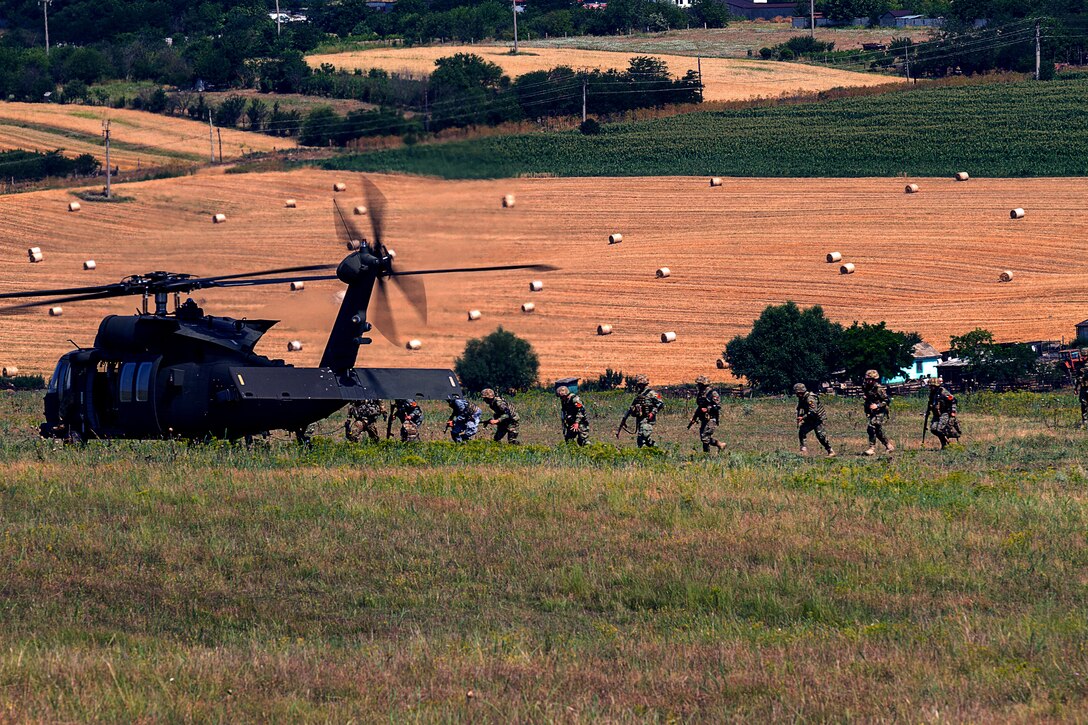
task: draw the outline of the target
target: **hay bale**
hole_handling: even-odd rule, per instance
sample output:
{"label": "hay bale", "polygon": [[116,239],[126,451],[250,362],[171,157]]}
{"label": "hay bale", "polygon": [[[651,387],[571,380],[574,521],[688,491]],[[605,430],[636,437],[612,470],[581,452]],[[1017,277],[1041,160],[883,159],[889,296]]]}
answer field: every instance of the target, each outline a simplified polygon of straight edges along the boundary
{"label": "hay bale", "polygon": [[482,315],[480,311],[475,309],[473,310],[469,310],[467,314],[469,321],[475,321],[481,319]]}
{"label": "hay bale", "polygon": [[524,313],[533,313],[535,310],[535,304],[531,302],[521,304],[521,311]]}
{"label": "hay bale", "polygon": [[297,340],[293,340],[287,343],[287,352],[299,352],[303,350],[303,343]]}
{"label": "hay bale", "polygon": [[670,343],[675,341],[677,337],[674,331],[661,332],[660,339],[662,343]]}
{"label": "hay bale", "polygon": [[920,189],[919,185],[916,183],[906,184],[905,191],[906,194],[912,194],[919,193]]}
{"label": "hay bale", "polygon": [[655,275],[658,278],[668,278],[671,274],[671,270],[667,267],[663,267],[656,270]]}
{"label": "hay bale", "polygon": [[357,206],[353,208],[353,214],[358,216],[367,215],[367,207],[363,206]]}
{"label": "hay bale", "polygon": [[40,249],[36,247],[28,250],[28,258],[31,263],[39,263],[43,261],[44,257]]}
{"label": "hay bale", "polygon": [[96,263],[94,259],[90,260],[86,260],[83,264],[83,269],[86,271],[92,271],[96,269]]}
{"label": "hay bale", "polygon": [[601,324],[597,326],[597,335],[602,336],[608,335],[612,334],[613,330],[613,326],[610,324]]}
{"label": "hay bale", "polygon": [[1000,273],[999,277],[999,281],[1004,283],[1011,282],[1014,277],[1013,271],[1009,270],[1005,270]]}
{"label": "hay bale", "polygon": [[511,208],[515,206],[515,196],[512,194],[508,194],[503,197],[502,204],[502,208]]}
{"label": "hay bale", "polygon": [[52,307],[48,310],[48,314],[52,317],[60,317],[63,313],[63,308],[59,306],[54,306],[56,307]]}
{"label": "hay bale", "polygon": [[1014,220],[1024,218],[1025,214],[1025,210],[1022,208],[1015,208],[1010,211],[1010,218]]}
{"label": "hay bale", "polygon": [[361,240],[349,239],[346,243],[346,249],[349,251],[358,251],[362,248],[362,244]]}
{"label": "hay bale", "polygon": [[969,176],[968,172],[962,171],[958,172],[954,175],[954,179],[961,182],[969,180],[970,176]]}
{"label": "hay bale", "polygon": [[334,192],[342,192],[346,190],[346,184],[341,182],[337,182],[333,184],[332,188]]}
{"label": "hay bale", "polygon": [[730,363],[722,359],[718,359],[716,362],[716,368],[720,370],[730,369]]}
{"label": "hay bale", "polygon": [[3,377],[13,377],[19,374],[19,368],[15,366],[7,366],[3,368],[2,373]]}
{"label": "hay bale", "polygon": [[305,288],[305,281],[295,281],[290,283],[290,290],[293,292],[303,291]]}
{"label": "hay bale", "polygon": [[609,235],[608,240],[609,244],[617,244],[623,242],[623,235],[620,233],[614,233]]}
{"label": "hay bale", "polygon": [[76,201],[71,201],[68,205],[68,212],[76,212],[80,211],[81,207],[80,203]]}
{"label": "hay bale", "polygon": [[835,263],[842,261],[842,254],[839,252],[831,252],[826,255],[826,262],[830,264]]}
{"label": "hay bale", "polygon": [[214,224],[218,224],[225,223],[227,219],[225,215],[221,213],[218,213],[212,216],[212,220]]}
{"label": "hay bale", "polygon": [[292,198],[293,199],[286,199],[285,204],[285,208],[296,208],[297,204],[296,200]]}
{"label": "hay bale", "polygon": [[710,187],[719,187],[723,185],[723,179],[720,177],[710,177]]}
{"label": "hay bale", "polygon": [[422,347],[422,342],[418,339],[411,339],[406,344],[406,349],[411,350],[420,350]]}
{"label": "hay bale", "polygon": [[531,292],[536,292],[542,291],[543,287],[543,282],[539,280],[534,280],[529,283],[529,288]]}
{"label": "hay bale", "polygon": [[844,275],[853,274],[855,271],[855,265],[852,263],[847,263],[840,266],[840,274]]}

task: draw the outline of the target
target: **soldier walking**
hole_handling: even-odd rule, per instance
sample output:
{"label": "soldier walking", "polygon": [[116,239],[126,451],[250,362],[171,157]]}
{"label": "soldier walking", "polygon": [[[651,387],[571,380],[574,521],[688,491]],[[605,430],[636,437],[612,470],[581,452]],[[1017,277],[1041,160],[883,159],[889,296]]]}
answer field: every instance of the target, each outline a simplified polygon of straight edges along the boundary
{"label": "soldier walking", "polygon": [[864,411],[868,418],[867,432],[869,439],[869,448],[864,451],[864,455],[869,456],[875,455],[875,445],[878,440],[883,444],[889,453],[895,451],[895,446],[886,436],[884,428],[889,412],[889,397],[886,388],[880,384],[880,377],[877,370],[868,370],[865,374],[865,379],[863,384],[864,402]]}
{"label": "soldier walking", "polygon": [[400,442],[421,442],[421,428],[424,418],[422,409],[415,400],[397,399],[394,404],[387,429],[387,438],[391,437],[391,429],[394,418],[400,422]]}
{"label": "soldier walking", "polygon": [[798,397],[797,412],[798,433],[801,455],[807,455],[806,439],[809,433],[814,433],[817,439],[824,448],[828,458],[837,456],[828,440],[824,426],[826,419],[826,412],[817,394],[808,391],[804,384],[798,383],[793,386],[793,392]]}
{"label": "soldier walking", "polygon": [[372,442],[377,442],[380,438],[379,430],[377,424],[378,419],[387,419],[387,413],[384,403],[379,400],[364,400],[353,403],[349,408],[348,417],[345,423],[345,436],[348,441],[356,443],[360,442],[364,433],[369,437]]}
{"label": "soldier walking", "polygon": [[567,386],[559,386],[556,390],[556,394],[561,403],[561,416],[565,443],[576,439],[578,446],[584,446],[588,444],[589,422],[585,408],[580,399],[577,395],[573,395]]}
{"label": "soldier walking", "polygon": [[512,406],[492,389],[488,388],[482,391],[481,396],[484,401],[490,408],[493,413],[493,417],[485,422],[485,425],[494,426],[494,442],[501,442],[505,438],[511,445],[519,445],[519,416]]}
{"label": "soldier walking", "polygon": [[1081,412],[1081,427],[1084,428],[1088,427],[1088,363],[1081,370],[1076,384],[1079,400]]}
{"label": "soldier walking", "polygon": [[719,423],[721,404],[721,397],[718,391],[709,386],[709,380],[707,376],[698,376],[695,381],[698,389],[698,394],[696,402],[696,409],[688,425],[689,430],[697,421],[700,425],[699,436],[703,449],[706,454],[713,447],[720,451],[726,448],[724,443],[717,440],[715,436]]}
{"label": "soldier walking", "polygon": [[447,424],[452,440],[459,443],[467,442],[473,439],[477,432],[481,416],[481,409],[473,403],[455,395],[451,395],[448,400],[451,411]]}
{"label": "soldier walking", "polygon": [[624,427],[628,418],[634,416],[636,423],[636,442],[638,447],[655,447],[656,443],[653,438],[654,427],[656,423],[656,415],[664,406],[664,402],[660,394],[649,387],[649,380],[647,376],[640,374],[635,377],[634,386],[636,396],[617,429],[616,434],[617,439]]}
{"label": "soldier walking", "polygon": [[961,432],[957,417],[957,402],[955,397],[943,384],[943,380],[937,376],[929,380],[930,390],[927,413],[930,417],[930,430],[940,441],[942,450],[948,446],[950,439],[954,440],[960,438]]}

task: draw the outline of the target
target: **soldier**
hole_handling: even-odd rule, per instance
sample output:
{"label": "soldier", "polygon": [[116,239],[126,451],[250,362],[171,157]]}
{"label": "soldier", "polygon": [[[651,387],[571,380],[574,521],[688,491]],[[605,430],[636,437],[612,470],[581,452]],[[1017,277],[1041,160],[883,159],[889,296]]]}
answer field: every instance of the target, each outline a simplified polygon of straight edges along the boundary
{"label": "soldier", "polygon": [[392,421],[395,419],[400,421],[400,442],[421,442],[421,428],[423,421],[423,411],[417,402],[413,400],[399,399],[394,402],[393,410],[389,418],[389,424],[387,428],[387,438],[391,436]]}
{"label": "soldier", "polygon": [[653,439],[653,434],[657,412],[665,406],[661,395],[649,387],[648,376],[639,374],[634,381],[634,388],[636,396],[617,429],[616,436],[618,438],[625,425],[628,418],[634,416],[636,421],[637,429],[636,443],[638,447],[655,447],[656,443]]}
{"label": "soldier", "polygon": [[880,377],[877,370],[868,370],[865,374],[865,379],[863,384],[864,400],[864,411],[868,418],[867,432],[869,439],[869,448],[864,451],[864,455],[869,456],[875,455],[875,445],[878,440],[883,444],[889,453],[895,451],[895,446],[885,435],[884,428],[889,412],[889,398],[886,388],[880,384]]}
{"label": "soldier", "polygon": [[817,395],[808,391],[804,384],[798,383],[793,386],[793,392],[798,397],[797,411],[798,435],[799,439],[801,456],[807,454],[806,440],[809,433],[814,433],[817,439],[826,451],[828,458],[837,456],[829,443],[824,427],[826,413]]}
{"label": "soldier", "polygon": [[473,403],[455,395],[451,395],[448,399],[451,413],[446,426],[450,430],[451,438],[454,442],[466,442],[472,440],[477,432],[481,416],[481,409]]}
{"label": "soldier", "polygon": [[494,442],[501,442],[504,436],[511,445],[519,445],[519,416],[512,406],[492,389],[488,388],[482,391],[481,396],[484,401],[492,410],[495,416],[486,421],[485,425],[495,426],[494,437]]}
{"label": "soldier", "polygon": [[367,434],[372,442],[377,442],[380,438],[377,422],[379,418],[383,420],[387,418],[387,412],[384,403],[379,400],[364,400],[353,403],[349,408],[348,417],[345,423],[345,435],[347,440],[355,443],[360,442],[363,433]]}
{"label": "soldier", "polygon": [[1081,370],[1076,385],[1078,393],[1081,411],[1081,428],[1088,427],[1088,363]]}
{"label": "soldier", "polygon": [[584,446],[588,444],[589,422],[585,408],[580,399],[577,395],[573,395],[567,386],[559,386],[555,391],[561,402],[561,413],[564,437],[565,442],[576,440],[579,446]]}
{"label": "soldier", "polygon": [[696,403],[696,409],[688,425],[689,430],[696,422],[700,422],[699,436],[705,453],[710,451],[711,447],[715,447],[719,452],[726,447],[724,443],[716,440],[715,435],[719,422],[721,403],[721,397],[717,390],[709,387],[709,380],[707,376],[698,376],[696,380],[698,395]]}
{"label": "soldier", "polygon": [[929,380],[930,392],[927,413],[930,417],[930,430],[940,441],[942,450],[949,446],[949,439],[958,439],[961,434],[957,417],[957,403],[955,398],[949,390],[943,386],[943,380],[937,376]]}

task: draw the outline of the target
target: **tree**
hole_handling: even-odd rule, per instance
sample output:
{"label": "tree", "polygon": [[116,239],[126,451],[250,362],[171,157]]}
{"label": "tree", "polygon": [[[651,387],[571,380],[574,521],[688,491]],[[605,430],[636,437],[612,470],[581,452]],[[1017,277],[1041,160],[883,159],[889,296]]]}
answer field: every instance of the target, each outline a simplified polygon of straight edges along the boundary
{"label": "tree", "polygon": [[461,357],[455,359],[455,370],[465,388],[477,392],[488,387],[501,391],[521,391],[530,388],[537,380],[539,361],[529,342],[501,328],[482,338],[469,340]]}
{"label": "tree", "polygon": [[726,4],[717,0],[694,0],[691,7],[692,19],[698,23],[704,23],[709,28],[723,28],[727,26],[731,17]]}
{"label": "tree", "polygon": [[915,332],[906,333],[888,329],[884,321],[875,325],[855,322],[851,326],[843,331],[840,353],[840,364],[850,379],[860,383],[866,370],[875,369],[884,377],[892,377],[911,364],[913,360],[913,347],[921,341],[921,336]]}
{"label": "tree", "polygon": [[747,378],[752,385],[763,392],[772,393],[786,392],[794,383],[800,382],[815,386],[827,380],[839,357],[840,344],[843,331],[841,326],[828,320],[820,306],[815,306],[802,311],[793,301],[784,304],[767,306],[754,323],[749,335],[736,337],[727,344],[725,355],[734,372]]}
{"label": "tree", "polygon": [[950,341],[952,354],[966,362],[965,376],[979,384],[1011,384],[1035,375],[1037,367],[1037,356],[1030,346],[1025,344],[997,344],[991,332],[982,328],[978,328],[961,336],[953,336]]}

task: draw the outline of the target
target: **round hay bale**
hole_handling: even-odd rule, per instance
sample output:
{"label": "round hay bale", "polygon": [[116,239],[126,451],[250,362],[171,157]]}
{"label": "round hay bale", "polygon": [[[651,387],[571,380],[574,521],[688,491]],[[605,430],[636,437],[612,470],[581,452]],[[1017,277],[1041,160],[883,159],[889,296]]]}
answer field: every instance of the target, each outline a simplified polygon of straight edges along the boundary
{"label": "round hay bale", "polygon": [[333,184],[332,188],[334,192],[342,192],[346,190],[346,184],[341,182],[337,182]]}
{"label": "round hay bale", "polygon": [[359,251],[362,247],[362,241],[358,240],[351,239],[346,242],[345,246],[348,251]]}
{"label": "round hay bale", "polygon": [[719,187],[723,185],[723,179],[720,177],[710,177],[710,187]]}
{"label": "round hay bale", "polygon": [[296,200],[292,198],[293,199],[286,199],[285,204],[285,208],[296,208],[297,204]]}
{"label": "round hay bale", "polygon": [[840,266],[840,274],[844,275],[853,274],[855,271],[855,265],[852,263],[847,263]]}
{"label": "round hay bale", "polygon": [[511,208],[515,206],[515,196],[512,194],[508,194],[503,197],[502,204],[502,208]]}
{"label": "round hay bale", "polygon": [[608,335],[612,334],[613,330],[613,326],[610,324],[601,324],[597,326],[597,335],[602,336]]}
{"label": "round hay bale", "polygon": [[999,281],[1004,283],[1011,282],[1014,277],[1013,271],[1009,270],[1005,270],[1000,273],[999,277]]}
{"label": "round hay bale", "polygon": [[418,339],[411,339],[406,344],[406,349],[411,350],[420,350],[422,347],[422,342]]}
{"label": "round hay bale", "polygon": [[969,180],[970,176],[969,176],[968,172],[963,171],[957,172],[954,176],[955,181],[965,181]]}
{"label": "round hay bale", "polygon": [[96,263],[94,259],[90,260],[86,260],[83,264],[83,269],[86,271],[92,271],[96,269]]}
{"label": "round hay bale", "polygon": [[43,261],[44,257],[39,248],[33,248],[28,252],[28,256],[30,263],[39,263]]}
{"label": "round hay bale", "polygon": [[367,207],[363,206],[357,206],[353,208],[353,214],[358,216],[367,215]]}
{"label": "round hay bale", "polygon": [[826,255],[826,262],[830,264],[833,263],[837,263],[842,261],[842,254],[839,252],[831,252]]}
{"label": "round hay bale", "polygon": [[221,213],[218,213],[212,216],[212,220],[214,224],[218,224],[225,223],[227,219],[225,215]]}
{"label": "round hay bale", "polygon": [[614,233],[609,235],[608,240],[609,244],[617,244],[623,242],[623,235],[620,233]]}
{"label": "round hay bale", "polygon": [[674,342],[677,338],[677,334],[673,331],[661,332],[660,339],[662,343],[669,343]]}
{"label": "round hay bale", "polygon": [[915,194],[920,192],[920,186],[916,183],[906,184],[905,191],[906,194]]}
{"label": "round hay bale", "polygon": [[63,308],[59,306],[49,308],[48,313],[51,317],[60,317],[63,313]]}
{"label": "round hay bale", "polygon": [[469,321],[475,321],[481,319],[482,315],[480,311],[475,309],[473,310],[469,310],[467,315]]}
{"label": "round hay bale", "polygon": [[303,342],[296,340],[288,342],[287,347],[287,352],[299,352],[303,350]]}
{"label": "round hay bale", "polygon": [[667,267],[661,267],[656,270],[655,275],[658,278],[668,278],[671,274],[671,270]]}
{"label": "round hay bale", "polygon": [[543,282],[539,280],[534,280],[529,283],[529,287],[530,291],[534,292],[538,292],[542,291],[543,287]]}
{"label": "round hay bale", "polygon": [[290,283],[290,290],[293,292],[303,291],[305,288],[305,281],[296,281]]}
{"label": "round hay bale", "polygon": [[722,370],[730,368],[730,363],[722,359],[718,359],[716,362],[716,368]]}
{"label": "round hay bale", "polygon": [[535,310],[535,304],[531,302],[526,302],[521,305],[521,311],[524,313],[533,313]]}
{"label": "round hay bale", "polygon": [[19,374],[19,368],[15,366],[5,366],[2,371],[2,375],[5,377],[13,377]]}
{"label": "round hay bale", "polygon": [[76,212],[80,211],[81,207],[80,203],[76,201],[71,201],[68,205],[68,212]]}
{"label": "round hay bale", "polygon": [[1025,210],[1022,208],[1015,208],[1010,211],[1010,218],[1014,220],[1021,219],[1025,217]]}

